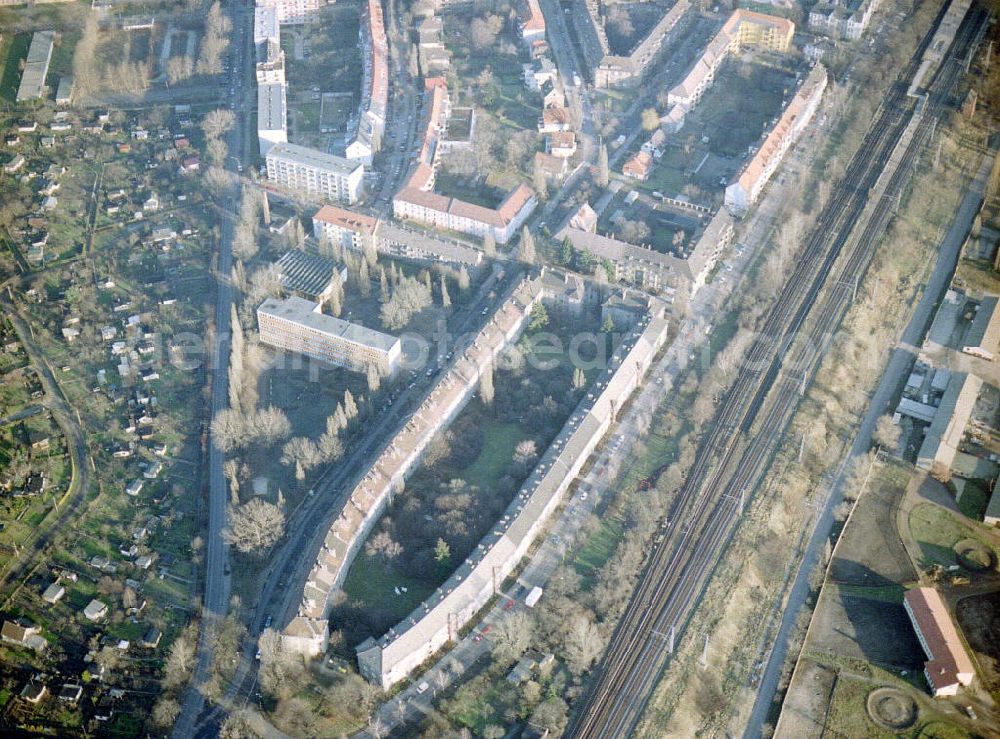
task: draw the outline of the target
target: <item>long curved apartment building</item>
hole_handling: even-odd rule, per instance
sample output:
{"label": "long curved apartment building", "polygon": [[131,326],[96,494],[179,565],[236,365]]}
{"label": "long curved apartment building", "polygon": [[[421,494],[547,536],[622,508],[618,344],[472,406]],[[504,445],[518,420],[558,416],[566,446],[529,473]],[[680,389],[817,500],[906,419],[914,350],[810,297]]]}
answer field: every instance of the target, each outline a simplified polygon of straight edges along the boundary
{"label": "long curved apartment building", "polygon": [[559,433],[496,525],[452,576],[405,619],[377,640],[370,639],[358,646],[357,654],[360,671],[365,678],[386,690],[397,683],[450,641],[497,592],[498,585],[512,573],[545,527],[591,454],[615,421],[617,414],[640,383],[666,339],[668,324],[662,303],[654,298],[650,303],[651,311],[640,322],[624,345],[617,350],[609,367],[590,389]]}

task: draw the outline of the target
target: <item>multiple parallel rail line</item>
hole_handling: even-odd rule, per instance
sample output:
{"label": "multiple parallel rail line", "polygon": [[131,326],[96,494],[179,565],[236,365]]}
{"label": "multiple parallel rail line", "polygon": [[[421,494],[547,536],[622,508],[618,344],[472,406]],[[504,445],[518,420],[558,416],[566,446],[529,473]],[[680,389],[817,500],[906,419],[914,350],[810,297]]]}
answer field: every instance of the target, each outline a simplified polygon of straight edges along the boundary
{"label": "multiple parallel rail line", "polygon": [[[915,74],[934,30],[929,32],[887,96],[837,190],[820,215],[788,279],[766,317],[761,332],[717,411],[715,423],[701,440],[696,458],[662,525],[663,536],[655,546],[596,674],[591,688],[567,735],[574,737],[622,737],[632,733],[669,658],[668,630],[679,638],[738,522],[746,497],[762,479],[800,400],[802,387],[812,378],[851,302],[854,285],[866,271],[919,156],[965,67],[959,58],[971,52],[985,26],[986,12],[973,8],[961,26],[924,99],[917,102],[907,96],[907,82]],[[905,133],[909,140],[899,145]]]}

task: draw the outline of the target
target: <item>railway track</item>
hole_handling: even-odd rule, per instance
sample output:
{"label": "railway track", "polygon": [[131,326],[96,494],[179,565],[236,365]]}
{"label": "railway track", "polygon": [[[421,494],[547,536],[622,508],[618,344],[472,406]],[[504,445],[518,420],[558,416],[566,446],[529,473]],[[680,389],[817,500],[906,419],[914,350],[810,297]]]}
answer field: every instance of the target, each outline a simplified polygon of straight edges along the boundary
{"label": "railway track", "polygon": [[[637,723],[668,657],[668,629],[678,638],[742,513],[744,497],[758,485],[798,404],[801,385],[814,374],[834,329],[838,326],[851,301],[850,286],[866,272],[877,240],[892,218],[896,197],[908,182],[913,166],[963,69],[954,54],[970,49],[986,18],[984,11],[972,10],[961,27],[946,62],[942,64],[918,112],[906,94],[907,81],[914,75],[934,29],[929,32],[885,101],[830,203],[824,208],[796,266],[766,318],[760,338],[755,341],[739,374],[722,402],[713,427],[701,441],[695,461],[664,524],[664,537],[653,551],[597,673],[591,690],[568,734],[575,737],[615,737],[628,735]],[[859,236],[852,241],[852,234],[869,204],[869,195],[890,163],[912,118],[916,121],[911,138],[889,174],[882,194],[869,211]],[[837,280],[828,280],[836,266]],[[799,373],[784,369],[788,366],[800,368]],[[792,344],[799,335],[808,340]]]}

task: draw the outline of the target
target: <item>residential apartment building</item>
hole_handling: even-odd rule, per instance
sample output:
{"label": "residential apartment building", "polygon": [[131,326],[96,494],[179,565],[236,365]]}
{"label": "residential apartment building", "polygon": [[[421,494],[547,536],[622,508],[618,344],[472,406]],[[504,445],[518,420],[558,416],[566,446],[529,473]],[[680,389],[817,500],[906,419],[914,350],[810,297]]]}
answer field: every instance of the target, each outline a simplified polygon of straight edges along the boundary
{"label": "residential apartment building", "polygon": [[349,248],[355,250],[361,250],[366,242],[374,244],[374,239],[378,223],[376,219],[370,216],[329,205],[324,205],[312,218],[314,237],[322,243],[329,244],[335,244],[343,248]]}
{"label": "residential apartment building", "polygon": [[841,2],[835,0],[834,2],[819,2],[809,11],[808,26],[811,31],[846,40],[857,40],[863,35],[874,13],[881,4],[881,0],[852,0]]}
{"label": "residential apartment building", "polygon": [[257,46],[257,62],[255,68],[256,81],[258,85],[265,84],[285,84],[285,56],[279,41],[267,41]]}
{"label": "residential apartment building", "polygon": [[276,143],[266,152],[266,167],[268,180],[308,196],[319,196],[327,199],[350,204],[358,201],[362,195],[364,167],[361,163],[289,143]]}
{"label": "residential apartment building", "polygon": [[256,46],[270,42],[276,42],[280,41],[280,25],[277,12],[274,7],[268,7],[258,4],[254,13],[254,44]]}
{"label": "residential apartment building", "polygon": [[530,46],[534,41],[544,40],[546,31],[545,20],[537,0],[522,0],[518,9],[518,27],[524,44]]}
{"label": "residential apartment building", "polygon": [[667,10],[646,36],[639,41],[627,55],[613,55],[604,27],[605,19],[602,10],[602,4],[596,0],[575,0],[570,17],[575,27],[580,47],[596,87],[604,88],[622,86],[633,86],[639,83],[653,61],[657,58],[690,6],[689,0],[677,0],[671,8]]}
{"label": "residential apartment building", "polygon": [[668,93],[668,105],[681,105],[685,113],[697,105],[705,91],[713,84],[716,73],[730,54],[737,53],[744,48],[751,47],[768,52],[786,53],[790,48],[795,28],[794,23],[787,19],[738,8],[708,44],[705,51],[692,67],[684,79]]}
{"label": "residential apartment building", "polygon": [[323,244],[334,244],[358,251],[362,250],[366,241],[370,241],[378,252],[397,257],[433,263],[443,262],[475,268],[482,264],[483,256],[481,251],[468,244],[440,236],[425,230],[408,228],[395,223],[377,220],[373,217],[326,204],[313,217],[313,236]]}
{"label": "residential apartment building", "polygon": [[[661,301],[652,301],[648,310],[615,352],[597,385],[582,399],[508,507],[504,515],[445,583],[383,636],[366,640],[356,647],[359,670],[366,679],[386,690],[399,682],[448,642],[497,594],[497,585],[513,572],[537,540],[593,451],[618,419],[619,412],[640,385],[667,337],[669,322],[664,316]],[[551,301],[547,286],[543,297]],[[563,282],[553,281],[558,291]]]}
{"label": "residential apartment building", "polygon": [[744,214],[757,199],[789,149],[799,138],[814,116],[827,84],[827,72],[821,64],[817,64],[803,82],[760,147],[725,189],[725,207],[738,216]]}
{"label": "residential apartment building", "polygon": [[[329,616],[330,597],[342,584],[349,567],[395,491],[401,489],[411,472],[420,462],[427,447],[471,399],[477,388],[480,375],[510,343],[517,339],[530,317],[531,309],[541,298],[541,280],[522,278],[504,297],[490,321],[480,328],[473,339],[438,378],[436,384],[388,445],[372,459],[365,474],[357,481],[330,527],[305,580],[297,580],[295,586],[302,585],[302,595],[296,619],[308,619],[320,626]],[[290,641],[283,638],[283,643],[291,649],[323,649],[325,643]]]}
{"label": "residential apartment building", "polygon": [[537,205],[537,196],[531,188],[521,183],[509,193],[498,207],[493,209],[434,193],[437,160],[441,150],[440,141],[447,129],[450,104],[446,80],[438,77],[425,80],[426,96],[424,118],[424,133],[416,167],[393,199],[393,212],[397,218],[414,220],[439,228],[466,234],[481,238],[490,232],[498,244],[504,244],[518,231]]}
{"label": "residential apartment building", "polygon": [[322,6],[326,5],[326,0],[257,0],[256,4],[258,8],[269,8],[275,11],[278,22],[284,24],[299,24],[303,23]]}
{"label": "residential apartment building", "polygon": [[975,676],[975,669],[957,629],[939,592],[934,587],[918,587],[904,592],[904,606],[915,632],[928,660],[924,666],[924,673],[932,693],[936,697],[956,695],[960,686],[970,686]]}
{"label": "residential apartment building", "polygon": [[367,0],[363,7],[359,33],[359,41],[364,61],[362,88],[362,98],[358,111],[357,124],[352,139],[346,148],[345,155],[348,159],[357,159],[370,166],[374,155],[381,148],[381,140],[384,134],[388,100],[389,77],[388,46],[380,0]]}
{"label": "residential apartment building", "polygon": [[257,118],[260,156],[267,156],[272,147],[278,144],[287,142],[287,116],[286,85],[282,83],[267,83],[258,85],[258,111]]}
{"label": "residential apartment building", "polygon": [[401,357],[401,343],[398,338],[322,313],[320,305],[296,296],[281,300],[269,298],[256,309],[261,342],[273,347],[301,354],[358,372],[364,372],[371,366],[376,366],[384,377],[395,373]]}
{"label": "residential apartment building", "polygon": [[614,269],[614,281],[630,285],[663,295],[671,302],[683,304],[697,293],[718,261],[723,250],[731,243],[735,233],[732,216],[725,210],[720,210],[710,219],[690,250],[683,254],[664,253],[642,245],[633,244],[611,236],[596,233],[597,216],[589,205],[583,204],[554,235],[557,242],[569,239],[574,248],[587,253],[598,262],[606,260]]}

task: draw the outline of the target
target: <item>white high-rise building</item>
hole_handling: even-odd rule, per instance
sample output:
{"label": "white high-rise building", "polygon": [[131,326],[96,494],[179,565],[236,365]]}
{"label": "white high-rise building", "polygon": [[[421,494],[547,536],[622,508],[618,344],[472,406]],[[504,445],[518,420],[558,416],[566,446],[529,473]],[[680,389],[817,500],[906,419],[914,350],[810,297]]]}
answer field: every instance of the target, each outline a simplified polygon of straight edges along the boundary
{"label": "white high-rise building", "polygon": [[310,15],[326,4],[325,0],[257,0],[257,8],[270,8],[275,10],[279,23],[286,24],[304,23]]}
{"label": "white high-rise building", "polygon": [[266,153],[266,166],[268,179],[303,194],[315,196],[350,204],[357,202],[362,194],[364,167],[362,163],[289,143],[276,143]]}
{"label": "white high-rise building", "polygon": [[260,156],[266,156],[272,147],[277,144],[287,142],[286,93],[286,86],[281,83],[258,84],[258,133]]}

